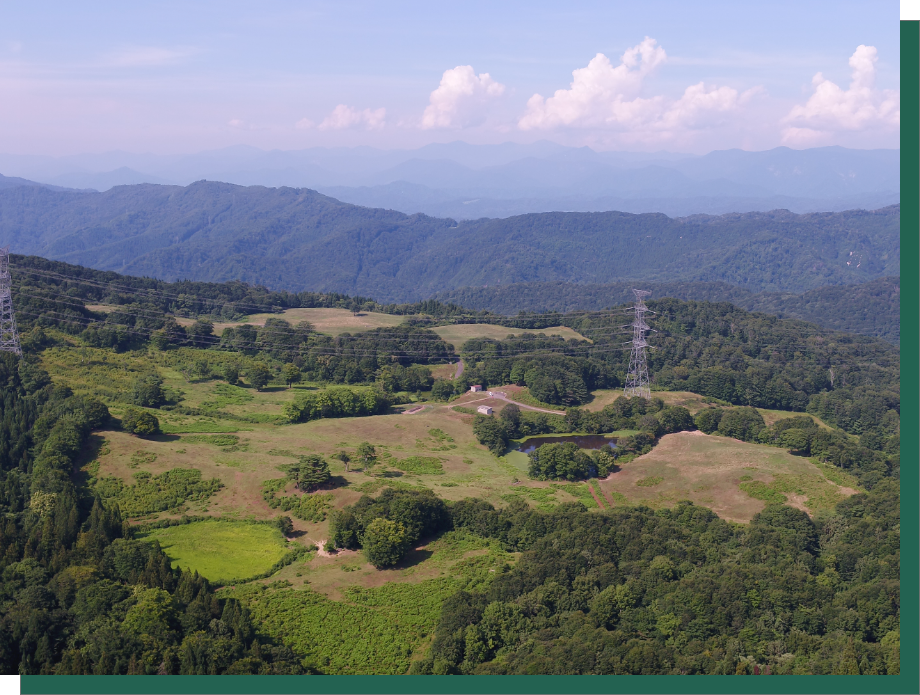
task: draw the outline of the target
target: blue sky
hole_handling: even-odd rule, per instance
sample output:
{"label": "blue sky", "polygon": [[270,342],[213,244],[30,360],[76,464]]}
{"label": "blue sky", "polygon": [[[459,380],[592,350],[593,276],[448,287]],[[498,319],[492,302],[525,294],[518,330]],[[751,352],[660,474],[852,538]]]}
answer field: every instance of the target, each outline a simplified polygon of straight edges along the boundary
{"label": "blue sky", "polygon": [[546,140],[601,149],[703,151],[728,148],[763,149],[783,144],[795,147],[835,144],[857,147],[898,147],[899,138],[899,7],[897,2],[536,2],[521,3],[347,2],[248,2],[66,3],[33,1],[3,4],[0,26],[0,152],[59,155],[120,149],[135,152],[182,153],[239,144],[282,149],[324,146],[412,147],[455,140],[481,143]]}

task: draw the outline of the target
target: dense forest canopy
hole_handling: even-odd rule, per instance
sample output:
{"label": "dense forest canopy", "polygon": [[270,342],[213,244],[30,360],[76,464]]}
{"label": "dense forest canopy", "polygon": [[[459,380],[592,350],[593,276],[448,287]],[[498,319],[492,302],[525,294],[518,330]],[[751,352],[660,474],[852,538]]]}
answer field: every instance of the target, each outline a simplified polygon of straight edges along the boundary
{"label": "dense forest canopy", "polygon": [[[880,337],[897,344],[900,338],[900,278],[895,276],[875,279],[864,283],[822,287],[802,293],[756,292],[722,282],[640,282],[641,287],[652,292],[652,298],[672,297],[684,300],[728,302],[742,308],[815,323],[823,327],[847,332]],[[478,310],[510,315],[520,312],[559,312],[596,311],[631,302],[637,281],[602,284],[579,284],[560,282],[538,282],[463,288],[437,293],[433,299]]]}
{"label": "dense forest canopy", "polygon": [[235,280],[292,290],[308,289],[374,296],[383,301],[411,302],[451,288],[539,281],[600,282],[640,278],[647,281],[723,281],[755,291],[799,292],[827,285],[849,284],[899,274],[899,205],[876,210],[796,215],[787,211],[673,218],[660,214],[596,213],[544,213],[460,222],[349,205],[307,189],[248,187],[202,181],[186,187],[152,185],[118,186],[104,193],[57,191],[36,187],[0,189],[0,233],[17,253],[32,253],[100,268],[166,279]]}

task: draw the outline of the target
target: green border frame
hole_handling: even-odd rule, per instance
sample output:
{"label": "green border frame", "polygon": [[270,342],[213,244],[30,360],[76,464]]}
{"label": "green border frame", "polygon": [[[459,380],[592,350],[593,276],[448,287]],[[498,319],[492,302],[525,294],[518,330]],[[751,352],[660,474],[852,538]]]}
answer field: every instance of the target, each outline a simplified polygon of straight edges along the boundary
{"label": "green border frame", "polygon": [[[169,677],[117,676],[22,676],[20,692],[30,694],[205,693],[210,694],[287,693],[579,693],[801,693],[920,693],[918,601],[920,541],[917,497],[912,504],[902,506],[901,585],[908,590],[901,595],[901,676],[788,676],[780,680],[756,678],[740,681],[736,678],[713,676],[480,676],[476,677],[400,676],[179,676]],[[901,21],[900,28],[901,45],[902,119],[908,129],[901,134],[902,254],[920,261],[920,21]],[[913,355],[917,362],[902,363],[902,421],[920,423],[920,276],[916,270],[901,275],[901,354]],[[920,430],[909,426],[902,441],[902,490],[919,490]]]}

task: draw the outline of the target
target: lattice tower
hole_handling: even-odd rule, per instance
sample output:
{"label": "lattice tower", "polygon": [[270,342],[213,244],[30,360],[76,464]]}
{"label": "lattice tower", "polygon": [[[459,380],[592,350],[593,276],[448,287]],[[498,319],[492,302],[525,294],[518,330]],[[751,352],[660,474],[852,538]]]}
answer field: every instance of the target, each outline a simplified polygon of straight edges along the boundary
{"label": "lattice tower", "polygon": [[22,353],[19,338],[16,326],[11,293],[11,278],[9,270],[9,247],[0,249],[0,351],[12,352],[21,357]]}
{"label": "lattice tower", "polygon": [[633,336],[631,343],[631,353],[624,395],[628,397],[641,397],[650,400],[650,382],[647,364],[646,351],[648,344],[646,340],[646,333],[650,329],[645,320],[645,315],[649,310],[644,302],[644,298],[649,295],[650,291],[633,289],[636,298],[634,308],[634,320],[632,324]]}

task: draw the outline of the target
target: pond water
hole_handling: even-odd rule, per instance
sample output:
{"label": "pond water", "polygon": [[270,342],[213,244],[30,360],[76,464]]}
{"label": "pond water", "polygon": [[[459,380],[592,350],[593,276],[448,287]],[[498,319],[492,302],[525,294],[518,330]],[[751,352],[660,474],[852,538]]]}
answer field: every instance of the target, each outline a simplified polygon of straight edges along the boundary
{"label": "pond water", "polygon": [[581,449],[598,450],[606,446],[615,447],[616,442],[616,438],[612,438],[601,435],[559,435],[561,436],[543,437],[537,437],[525,439],[516,450],[526,454],[528,454],[543,444],[566,443],[574,443]]}

